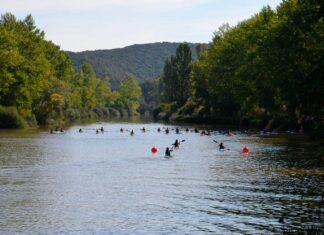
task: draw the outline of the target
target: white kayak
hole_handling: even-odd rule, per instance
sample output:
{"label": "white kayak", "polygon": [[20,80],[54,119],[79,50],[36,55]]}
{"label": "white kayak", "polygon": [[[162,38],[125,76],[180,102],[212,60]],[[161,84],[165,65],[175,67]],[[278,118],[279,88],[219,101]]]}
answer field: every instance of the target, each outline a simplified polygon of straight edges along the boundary
{"label": "white kayak", "polygon": [[65,134],[65,131],[61,132],[62,131],[54,131],[49,133],[54,134]]}

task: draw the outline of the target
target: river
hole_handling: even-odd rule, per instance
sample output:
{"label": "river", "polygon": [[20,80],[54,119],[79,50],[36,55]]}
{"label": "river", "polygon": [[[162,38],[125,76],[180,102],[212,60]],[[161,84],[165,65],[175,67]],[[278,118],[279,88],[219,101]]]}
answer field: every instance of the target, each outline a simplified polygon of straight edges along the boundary
{"label": "river", "polygon": [[[52,134],[44,130],[0,131],[0,234],[281,234],[287,232],[318,231],[320,235],[324,230],[323,225],[324,166],[322,155],[315,149],[299,144],[292,144],[283,137],[272,137],[248,136],[238,133],[231,136],[226,136],[215,131],[211,136],[201,136],[195,133],[182,130],[180,135],[175,134],[174,127],[161,124],[98,123],[89,125],[69,127],[64,134]],[[179,149],[172,152],[173,158],[164,158],[165,148],[173,143],[176,139],[182,141]],[[226,151],[220,152],[214,140],[225,143]],[[245,145],[251,150],[248,156],[244,156],[240,153]],[[94,131],[102,126],[106,132],[97,134]],[[167,126],[171,131],[168,136],[163,132]],[[150,153],[153,146],[159,151],[155,154]],[[140,130],[143,126],[148,130],[144,134]],[[131,137],[129,131],[133,129],[136,134]],[[158,127],[162,129],[161,133],[156,132]],[[82,128],[83,132],[79,134],[78,129]],[[121,126],[125,131],[120,133]]]}

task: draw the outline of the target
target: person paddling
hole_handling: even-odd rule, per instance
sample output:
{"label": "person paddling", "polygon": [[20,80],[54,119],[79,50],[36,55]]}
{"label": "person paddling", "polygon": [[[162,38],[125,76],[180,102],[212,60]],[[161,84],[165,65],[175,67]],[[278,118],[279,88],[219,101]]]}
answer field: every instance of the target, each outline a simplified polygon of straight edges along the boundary
{"label": "person paddling", "polygon": [[120,132],[123,133],[124,131],[123,127],[122,129],[121,127]]}
{"label": "person paddling", "polygon": [[219,145],[219,150],[225,150],[225,147],[223,143],[221,142]]}
{"label": "person paddling", "polygon": [[178,149],[180,145],[180,143],[177,138],[175,142],[173,145],[176,149]]}
{"label": "person paddling", "polygon": [[175,132],[176,130],[176,134],[179,134],[179,128],[176,128]]}
{"label": "person paddling", "polygon": [[159,128],[156,130],[159,132],[161,132],[161,129]]}
{"label": "person paddling", "polygon": [[81,128],[79,129],[79,133],[82,133],[83,132]]}
{"label": "person paddling", "polygon": [[135,131],[131,130],[130,135],[133,136],[134,136],[134,132]]}
{"label": "person paddling", "polygon": [[171,153],[173,150],[174,149],[169,149],[169,147],[167,147],[165,153],[165,157],[171,157]]}
{"label": "person paddling", "polygon": [[143,127],[142,130],[143,133],[147,132],[146,131],[145,127]]}
{"label": "person paddling", "polygon": [[104,134],[104,128],[102,127],[100,129],[102,134],[103,132]]}
{"label": "person paddling", "polygon": [[166,134],[169,134],[169,129],[168,127],[165,131]]}

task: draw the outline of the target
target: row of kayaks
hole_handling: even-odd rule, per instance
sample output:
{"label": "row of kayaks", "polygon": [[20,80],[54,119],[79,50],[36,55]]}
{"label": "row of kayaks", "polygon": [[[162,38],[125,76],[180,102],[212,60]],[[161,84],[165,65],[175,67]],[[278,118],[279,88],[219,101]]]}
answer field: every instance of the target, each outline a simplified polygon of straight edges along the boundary
{"label": "row of kayaks", "polygon": [[51,131],[50,134],[65,134],[65,131]]}

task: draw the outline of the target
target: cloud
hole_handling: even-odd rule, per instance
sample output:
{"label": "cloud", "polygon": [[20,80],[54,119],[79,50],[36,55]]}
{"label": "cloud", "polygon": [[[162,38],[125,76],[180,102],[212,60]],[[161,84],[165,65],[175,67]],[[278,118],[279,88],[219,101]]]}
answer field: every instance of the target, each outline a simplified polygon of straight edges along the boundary
{"label": "cloud", "polygon": [[103,49],[121,47],[136,43],[142,43],[162,41],[180,41],[207,42],[211,40],[213,32],[224,23],[229,23],[233,25],[259,11],[263,5],[269,4],[275,7],[281,0],[158,0],[0,0],[0,12],[11,12],[19,18],[23,18],[30,12],[34,17],[37,27],[45,31],[47,39],[61,46],[65,50],[78,51],[82,50]]}
{"label": "cloud", "polygon": [[191,7],[201,4],[208,0],[0,0],[1,11],[18,12],[28,12],[35,13],[45,11],[85,11],[106,8],[115,7],[119,7],[149,9],[149,8],[156,9],[176,8]]}

